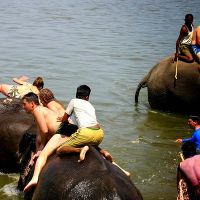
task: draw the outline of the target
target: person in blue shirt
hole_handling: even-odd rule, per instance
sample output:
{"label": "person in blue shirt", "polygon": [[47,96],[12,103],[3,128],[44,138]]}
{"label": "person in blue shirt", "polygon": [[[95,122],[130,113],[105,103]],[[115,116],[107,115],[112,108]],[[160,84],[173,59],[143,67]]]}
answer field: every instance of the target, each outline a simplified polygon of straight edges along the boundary
{"label": "person in blue shirt", "polygon": [[188,119],[188,124],[190,127],[191,128],[194,130],[193,134],[191,138],[184,139],[180,139],[180,138],[176,140],[176,142],[183,143],[187,142],[188,141],[189,141],[195,144],[197,151],[200,151],[200,117],[198,116],[190,116]]}

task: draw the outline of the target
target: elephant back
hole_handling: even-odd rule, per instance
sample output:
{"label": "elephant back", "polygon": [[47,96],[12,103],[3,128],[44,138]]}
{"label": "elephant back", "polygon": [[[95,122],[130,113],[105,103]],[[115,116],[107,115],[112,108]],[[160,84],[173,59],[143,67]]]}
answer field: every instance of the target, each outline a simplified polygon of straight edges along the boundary
{"label": "elephant back", "polygon": [[[151,74],[147,82],[148,94],[148,100],[151,107],[156,109],[172,111],[178,112],[193,113],[198,113],[200,110],[199,97],[200,99],[200,77],[199,64],[195,62],[191,63],[187,63],[182,61],[172,62],[173,57],[169,56],[161,61],[155,65],[151,71]],[[177,69],[177,74],[175,73]]]}
{"label": "elephant back", "polygon": [[[48,159],[47,163],[43,169],[40,175],[38,183],[34,191],[25,194],[25,199],[42,200],[53,200],[55,199],[59,200],[63,199],[74,200],[82,200],[84,199],[89,200],[94,199],[98,200],[103,199],[108,199],[141,200],[142,196],[129,177],[128,177],[117,167],[108,161],[103,158],[100,154],[94,147],[90,147],[90,150],[87,152],[85,160],[78,164],[78,154],[74,153],[61,156],[54,154]],[[30,193],[33,192],[33,196],[31,198]]]}

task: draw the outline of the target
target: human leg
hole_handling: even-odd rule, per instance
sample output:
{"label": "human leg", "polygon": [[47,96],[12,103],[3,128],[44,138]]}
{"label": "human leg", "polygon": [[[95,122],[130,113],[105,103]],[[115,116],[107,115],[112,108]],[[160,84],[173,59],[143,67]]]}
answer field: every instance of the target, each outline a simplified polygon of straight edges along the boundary
{"label": "human leg", "polygon": [[196,61],[196,62],[200,64],[200,47],[196,45],[193,45],[191,46],[194,58]]}
{"label": "human leg", "polygon": [[56,150],[56,152],[59,156],[60,155],[68,153],[80,153],[82,148],[67,146],[63,146],[59,148]]}
{"label": "human leg", "polygon": [[62,153],[76,152],[80,152],[80,159],[77,161],[80,162],[85,159],[85,155],[89,148],[87,145],[96,145],[100,144],[103,138],[104,134],[102,129],[98,129],[82,128],[83,129],[79,129],[66,140],[57,150],[57,152],[61,154]]}
{"label": "human leg", "polygon": [[104,149],[101,149],[99,146],[95,146],[95,148],[106,158],[104,159],[111,161],[109,162],[113,162],[113,159],[110,153]]}
{"label": "human leg", "polygon": [[109,152],[105,150],[100,148],[99,146],[95,146],[96,149],[104,156],[106,160],[108,160],[113,164],[119,168],[128,176],[132,175],[130,174],[131,173],[125,170],[116,163],[114,162],[112,157],[110,153]]}
{"label": "human leg", "polygon": [[178,59],[189,63],[192,63],[194,61],[191,51],[192,53],[191,47],[187,45],[181,45],[180,48],[180,54],[178,55]]}
{"label": "human leg", "polygon": [[41,152],[37,160],[36,165],[35,167],[33,176],[31,180],[26,186],[24,189],[24,193],[25,192],[29,191],[31,187],[35,186],[37,184],[39,175],[42,169],[46,163],[48,156],[50,156],[54,151],[55,150],[66,140],[66,136],[61,135],[59,134],[55,134],[48,142],[44,148]]}
{"label": "human leg", "polygon": [[63,146],[59,148],[58,148],[56,152],[56,153],[60,155],[68,153],[75,153],[73,152],[78,153],[80,153],[80,157],[78,161],[79,162],[83,161],[85,159],[85,155],[86,153],[89,149],[89,148],[88,146],[80,147],[79,147]]}

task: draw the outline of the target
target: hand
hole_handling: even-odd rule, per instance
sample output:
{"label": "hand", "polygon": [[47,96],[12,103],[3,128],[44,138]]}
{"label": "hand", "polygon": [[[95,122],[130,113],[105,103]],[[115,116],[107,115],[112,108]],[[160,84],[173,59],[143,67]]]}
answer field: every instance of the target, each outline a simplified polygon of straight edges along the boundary
{"label": "hand", "polygon": [[57,122],[62,122],[62,118],[64,117],[59,117],[61,116],[57,117]]}
{"label": "hand", "polygon": [[182,139],[177,139],[176,142],[181,143],[182,143]]}

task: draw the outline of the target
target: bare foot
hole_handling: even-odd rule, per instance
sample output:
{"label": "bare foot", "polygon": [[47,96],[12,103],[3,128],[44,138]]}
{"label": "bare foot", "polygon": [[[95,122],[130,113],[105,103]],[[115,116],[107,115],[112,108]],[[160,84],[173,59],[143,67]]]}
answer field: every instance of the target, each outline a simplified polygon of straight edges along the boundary
{"label": "bare foot", "polygon": [[32,187],[37,185],[38,180],[36,179],[34,180],[33,178],[26,186],[23,191],[26,192],[28,192]]}
{"label": "bare foot", "polygon": [[80,154],[80,159],[77,161],[79,162],[83,161],[85,159],[85,155],[86,153],[89,149],[89,147],[88,146],[84,146],[81,151]]}

